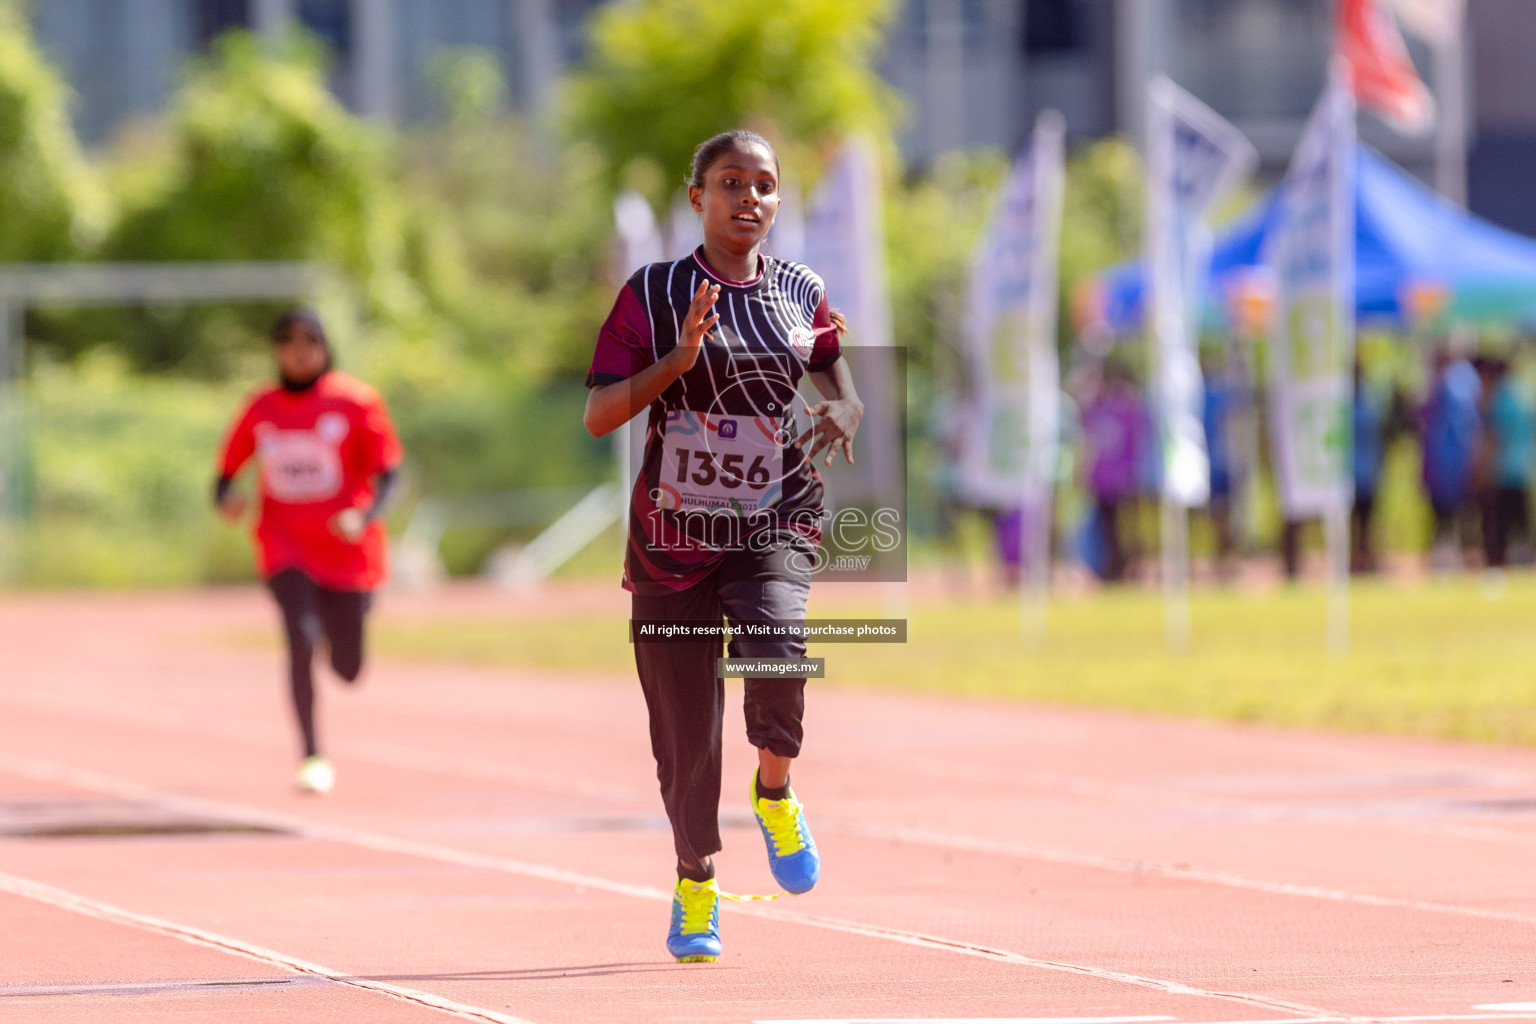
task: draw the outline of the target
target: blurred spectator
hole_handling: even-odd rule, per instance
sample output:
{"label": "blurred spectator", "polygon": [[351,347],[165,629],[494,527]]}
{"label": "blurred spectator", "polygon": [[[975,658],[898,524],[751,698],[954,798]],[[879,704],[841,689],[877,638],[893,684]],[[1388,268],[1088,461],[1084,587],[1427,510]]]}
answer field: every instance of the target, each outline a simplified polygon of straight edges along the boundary
{"label": "blurred spectator", "polygon": [[1364,380],[1361,364],[1357,358],[1354,369],[1353,404],[1353,470],[1354,492],[1351,513],[1351,539],[1350,570],[1356,573],[1374,572],[1377,566],[1373,543],[1373,528],[1375,505],[1384,461],[1387,409],[1386,400]]}
{"label": "blurred spectator", "polygon": [[1217,574],[1223,578],[1230,578],[1236,550],[1234,522],[1237,512],[1239,495],[1246,475],[1246,454],[1239,431],[1249,410],[1250,396],[1243,367],[1232,361],[1218,367],[1213,362],[1206,367],[1204,392],[1203,423],[1209,460],[1210,486],[1209,513],[1215,536]]}
{"label": "blurred spectator", "polygon": [[930,482],[934,490],[937,543],[947,556],[944,560],[950,571],[946,574],[952,586],[962,590],[966,580],[960,525],[965,513],[965,506],[961,468],[965,455],[966,433],[971,427],[971,417],[964,399],[953,392],[943,391],[935,396],[931,417],[931,433],[934,457],[931,466]]}
{"label": "blurred spectator", "polygon": [[1022,583],[1024,571],[1034,569],[1036,531],[1040,515],[1049,515],[1046,561],[1052,559],[1058,549],[1057,524],[1055,513],[1056,498],[1071,484],[1075,467],[1074,447],[1078,426],[1077,404],[1064,390],[1059,394],[1057,454],[1053,477],[1050,482],[1049,505],[1043,509],[1032,503],[1025,506],[1013,506],[998,510],[992,516],[995,543],[1006,589],[1015,589]]}
{"label": "blurred spectator", "polygon": [[1533,457],[1536,453],[1536,415],[1526,389],[1504,359],[1489,359],[1484,383],[1488,390],[1485,444],[1487,474],[1483,511],[1483,533],[1485,564],[1492,569],[1506,565],[1512,530],[1517,530],[1527,555],[1530,544],[1530,518],[1528,493]]}
{"label": "blurred spectator", "polygon": [[1483,390],[1477,372],[1466,358],[1441,350],[1435,354],[1429,393],[1421,413],[1420,424],[1423,458],[1423,480],[1435,518],[1435,548],[1431,563],[1445,569],[1457,563],[1459,548],[1469,543],[1473,520],[1471,501],[1474,470],[1483,434],[1479,407]]}
{"label": "blurred spectator", "polygon": [[1081,430],[1088,448],[1088,487],[1093,500],[1094,542],[1102,558],[1100,577],[1110,582],[1123,579],[1136,551],[1126,540],[1131,531],[1123,510],[1139,494],[1149,443],[1149,428],[1145,404],[1123,368],[1106,363],[1096,392],[1081,411]]}

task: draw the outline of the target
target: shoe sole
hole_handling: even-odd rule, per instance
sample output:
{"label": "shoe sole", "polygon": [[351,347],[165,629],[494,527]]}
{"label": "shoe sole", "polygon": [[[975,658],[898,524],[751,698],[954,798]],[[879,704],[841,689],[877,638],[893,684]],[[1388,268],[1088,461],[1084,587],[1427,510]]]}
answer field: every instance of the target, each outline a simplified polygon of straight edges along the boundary
{"label": "shoe sole", "polygon": [[705,962],[712,963],[717,961],[717,957],[712,955],[691,955],[687,956],[679,956],[675,958],[677,963],[701,963]]}

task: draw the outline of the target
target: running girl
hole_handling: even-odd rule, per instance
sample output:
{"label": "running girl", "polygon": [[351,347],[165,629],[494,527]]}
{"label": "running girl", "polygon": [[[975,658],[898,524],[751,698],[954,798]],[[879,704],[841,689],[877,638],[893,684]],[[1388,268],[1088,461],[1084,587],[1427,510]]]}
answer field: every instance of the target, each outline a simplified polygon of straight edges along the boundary
{"label": "running girl", "polygon": [[[590,371],[584,423],[593,436],[604,436],[648,408],[645,456],[632,493],[624,580],[635,620],[729,620],[734,630],[732,657],[802,658],[806,647],[800,638],[747,639],[735,628],[745,623],[803,623],[820,534],[823,488],[812,461],[825,450],[827,465],[838,450],[852,463],[852,441],[863,411],[838,342],[842,319],[829,311],[822,280],[805,266],[764,256],[758,251],[779,206],[777,154],[760,135],[739,130],[715,136],[697,147],[687,185],[691,205],[701,218],[704,242],[689,258],[644,266],[624,286],[599,335]],[[718,826],[724,688],[716,667],[722,644],[716,639],[635,643],[637,668],[648,709],[652,747],[678,859],[668,950],[680,961],[714,961],[720,953],[717,886],[711,856],[722,848]],[[817,849],[789,780],[790,764],[801,748],[805,679],[749,678],[745,681],[746,730],[760,761],[749,792],[775,879],[791,894],[814,887],[821,869]],[[809,407],[813,428],[796,439],[793,414],[797,385],[807,372],[825,400]]]}
{"label": "running girl", "polygon": [[259,467],[261,506],[254,530],[259,570],[279,606],[287,639],[291,692],[304,750],[297,783],[304,791],[325,793],[334,786],[334,768],[320,752],[314,731],[313,646],[324,637],[333,670],[348,683],[355,682],[363,665],[363,624],[374,590],[385,580],[385,532],[377,517],[396,479],[402,451],[382,400],[372,388],[332,368],[331,350],[318,317],[307,310],[294,310],[279,319],[272,330],[280,381],[257,392],[234,422],[223,449],[215,493],[216,505],[231,522],[242,516],[247,502],[231,485],[238,471],[254,455]]}

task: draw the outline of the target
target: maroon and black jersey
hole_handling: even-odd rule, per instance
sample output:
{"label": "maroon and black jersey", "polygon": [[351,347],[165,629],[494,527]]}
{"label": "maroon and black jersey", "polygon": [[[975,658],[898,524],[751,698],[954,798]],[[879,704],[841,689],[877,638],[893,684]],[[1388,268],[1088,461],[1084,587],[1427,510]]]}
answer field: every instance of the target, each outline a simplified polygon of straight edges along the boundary
{"label": "maroon and black jersey", "polygon": [[629,278],[601,330],[586,384],[591,387],[625,381],[675,349],[695,292],[704,280],[721,286],[713,311],[720,317],[693,368],[671,383],[649,407],[644,459],[631,496],[624,586],[635,593],[650,594],[686,589],[710,574],[729,546],[748,542],[759,530],[790,527],[819,541],[823,483],[798,443],[794,417],[798,387],[805,372],[828,370],[842,354],[820,277],[801,264],[761,256],[759,277],[744,283],[723,278],[706,264],[701,249],[684,259],[647,265]]}

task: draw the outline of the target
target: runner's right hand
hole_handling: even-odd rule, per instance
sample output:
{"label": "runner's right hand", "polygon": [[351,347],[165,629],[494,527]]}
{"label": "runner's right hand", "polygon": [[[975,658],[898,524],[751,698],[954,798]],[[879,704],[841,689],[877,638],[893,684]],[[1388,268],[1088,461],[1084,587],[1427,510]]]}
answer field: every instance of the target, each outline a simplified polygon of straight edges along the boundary
{"label": "runner's right hand", "polygon": [[711,336],[711,330],[719,320],[719,314],[711,312],[720,292],[720,286],[706,281],[702,281],[695,292],[687,315],[683,323],[677,347],[672,357],[681,365],[681,373],[691,369],[697,360],[703,341]]}

